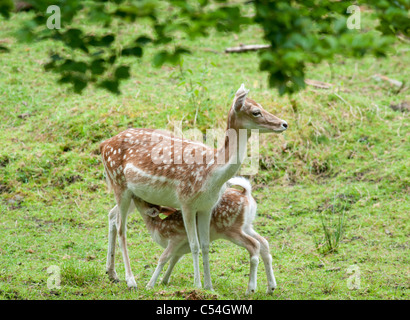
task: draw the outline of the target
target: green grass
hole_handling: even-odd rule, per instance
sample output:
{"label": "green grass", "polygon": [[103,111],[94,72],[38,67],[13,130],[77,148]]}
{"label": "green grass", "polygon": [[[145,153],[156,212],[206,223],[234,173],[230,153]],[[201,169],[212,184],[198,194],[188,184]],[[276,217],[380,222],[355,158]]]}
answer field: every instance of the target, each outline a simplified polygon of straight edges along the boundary
{"label": "green grass", "polygon": [[[176,40],[191,48],[194,53],[184,58],[182,68],[165,66],[160,69],[153,68],[150,59],[154,51],[148,47],[145,58],[132,62],[132,78],[122,84],[122,96],[114,96],[102,90],[89,88],[79,97],[66,87],[56,84],[56,76],[42,70],[53,43],[43,42],[27,44],[17,42],[12,36],[29,14],[22,13],[0,23],[0,42],[13,49],[11,53],[1,53],[0,65],[0,299],[184,299],[193,287],[192,258],[188,255],[177,265],[169,285],[159,285],[152,291],[144,289],[162,251],[151,239],[138,215],[130,215],[128,223],[128,240],[131,263],[139,289],[131,292],[123,281],[111,284],[104,272],[108,230],[107,215],[114,202],[105,185],[98,147],[100,142],[130,127],[172,128],[182,119],[183,129],[224,128],[227,114],[233,94],[243,81],[250,90],[250,96],[289,124],[289,129],[282,135],[265,135],[260,137],[260,171],[251,178],[258,207],[255,229],[269,240],[278,287],[273,295],[265,295],[266,281],[262,262],[258,271],[258,290],[252,298],[244,295],[248,281],[249,257],[245,250],[225,241],[212,243],[210,257],[214,292],[199,291],[200,298],[210,299],[410,299],[409,219],[409,114],[394,111],[388,106],[409,99],[408,85],[399,92],[383,82],[377,82],[371,78],[376,72],[401,81],[408,80],[409,46],[398,42],[387,59],[368,58],[358,61],[338,57],[330,66],[327,62],[308,69],[308,78],[333,83],[335,87],[327,91],[310,87],[290,98],[277,96],[277,92],[267,87],[267,74],[259,72],[257,54],[217,54],[206,49],[220,51],[240,43],[261,43],[261,29],[250,27],[236,36],[217,34],[200,41]],[[343,215],[343,232],[337,243],[337,250],[321,250],[325,236],[321,216],[333,236]],[[47,284],[49,266],[58,266],[61,272],[61,288],[49,290]],[[360,269],[360,288],[352,290],[348,287],[351,265]],[[121,255],[117,249],[116,268],[122,281],[125,275]],[[138,26],[124,26],[120,28],[123,37],[129,37]]]}

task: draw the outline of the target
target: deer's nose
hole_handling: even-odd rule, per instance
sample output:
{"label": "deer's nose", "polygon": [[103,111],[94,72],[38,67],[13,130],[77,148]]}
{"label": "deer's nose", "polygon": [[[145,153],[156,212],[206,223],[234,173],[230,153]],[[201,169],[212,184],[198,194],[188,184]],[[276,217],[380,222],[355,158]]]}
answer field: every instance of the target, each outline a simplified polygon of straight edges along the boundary
{"label": "deer's nose", "polygon": [[288,125],[286,121],[283,121],[281,125],[283,129],[284,127],[285,131],[288,127]]}

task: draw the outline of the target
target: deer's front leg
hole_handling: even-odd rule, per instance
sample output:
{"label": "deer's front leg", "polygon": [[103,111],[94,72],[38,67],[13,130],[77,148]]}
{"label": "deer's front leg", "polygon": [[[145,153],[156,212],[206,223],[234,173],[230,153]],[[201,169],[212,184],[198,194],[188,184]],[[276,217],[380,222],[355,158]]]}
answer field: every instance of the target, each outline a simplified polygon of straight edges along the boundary
{"label": "deer's front leg", "polygon": [[208,290],[213,290],[212,285],[210,269],[209,260],[209,256],[210,234],[210,228],[211,212],[202,212],[198,214],[198,231],[203,259],[204,277],[204,288]]}
{"label": "deer's front leg", "polygon": [[183,218],[191,252],[193,257],[194,277],[194,286],[198,288],[202,287],[200,275],[199,264],[199,243],[197,231],[196,220],[196,211],[191,209],[192,208],[184,207],[182,209]]}

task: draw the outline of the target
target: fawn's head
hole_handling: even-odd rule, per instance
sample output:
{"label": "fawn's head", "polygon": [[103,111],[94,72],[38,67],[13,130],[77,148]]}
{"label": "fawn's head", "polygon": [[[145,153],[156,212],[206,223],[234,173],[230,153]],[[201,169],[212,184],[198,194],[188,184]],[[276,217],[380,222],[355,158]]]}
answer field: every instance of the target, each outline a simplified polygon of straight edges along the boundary
{"label": "fawn's head", "polygon": [[260,104],[249,98],[247,98],[249,91],[245,89],[244,85],[243,83],[236,93],[231,110],[230,110],[228,122],[228,126],[237,129],[258,129],[260,133],[265,133],[274,132],[279,133],[284,131],[288,128],[287,122],[273,115],[264,109]]}

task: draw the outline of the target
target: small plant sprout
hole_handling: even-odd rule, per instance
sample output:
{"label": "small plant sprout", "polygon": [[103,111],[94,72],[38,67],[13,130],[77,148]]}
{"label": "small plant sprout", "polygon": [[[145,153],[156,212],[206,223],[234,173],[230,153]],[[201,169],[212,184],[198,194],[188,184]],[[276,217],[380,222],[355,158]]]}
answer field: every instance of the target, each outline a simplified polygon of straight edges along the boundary
{"label": "small plant sprout", "polygon": [[[343,199],[346,197],[344,195],[334,196],[333,204],[325,208],[319,215],[321,223],[321,229],[323,233],[322,239],[318,240],[315,236],[315,244],[318,252],[325,255],[330,253],[337,252],[344,234],[345,228],[345,220],[346,204],[343,200],[340,202],[335,199]],[[330,211],[330,214],[327,214],[327,211]]]}

